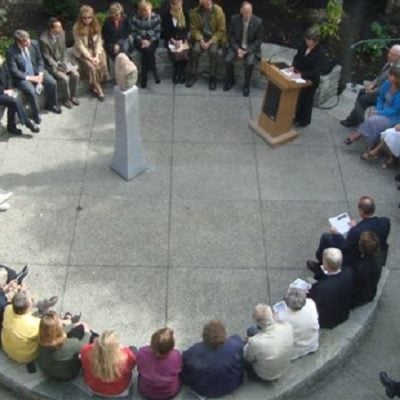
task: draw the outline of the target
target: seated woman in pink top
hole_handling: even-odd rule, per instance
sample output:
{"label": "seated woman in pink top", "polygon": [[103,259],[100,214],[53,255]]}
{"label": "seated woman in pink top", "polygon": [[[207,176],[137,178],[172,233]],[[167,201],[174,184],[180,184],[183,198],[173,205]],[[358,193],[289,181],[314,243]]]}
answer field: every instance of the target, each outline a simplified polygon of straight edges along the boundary
{"label": "seated woman in pink top", "polygon": [[151,338],[151,345],[140,348],[137,354],[138,380],[138,388],[140,393],[148,400],[165,400],[173,398],[179,391],[181,387],[181,382],[180,375],[182,363],[182,358],[180,352],[174,349],[175,342],[174,341],[173,331],[169,328],[162,328],[155,332]]}
{"label": "seated woman in pink top", "polygon": [[122,347],[119,343],[118,337],[114,331],[104,331],[95,341],[93,344],[88,344],[82,347],[80,355],[84,379],[85,383],[90,391],[101,396],[117,396],[128,395],[132,379],[132,370],[136,364],[136,359],[134,354],[130,348],[126,347]]}

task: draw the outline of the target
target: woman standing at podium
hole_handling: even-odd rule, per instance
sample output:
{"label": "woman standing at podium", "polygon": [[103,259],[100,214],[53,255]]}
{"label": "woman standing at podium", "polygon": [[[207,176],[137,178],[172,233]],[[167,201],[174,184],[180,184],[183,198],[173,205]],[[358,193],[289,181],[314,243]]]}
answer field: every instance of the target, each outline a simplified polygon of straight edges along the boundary
{"label": "woman standing at podium", "polygon": [[313,98],[320,81],[320,67],[322,54],[321,47],[319,43],[320,39],[318,28],[309,28],[304,35],[304,41],[300,46],[293,60],[293,65],[295,72],[300,73],[301,77],[306,80],[311,81],[312,85],[301,89],[299,95],[294,123],[295,126],[304,127],[310,124],[313,104]]}

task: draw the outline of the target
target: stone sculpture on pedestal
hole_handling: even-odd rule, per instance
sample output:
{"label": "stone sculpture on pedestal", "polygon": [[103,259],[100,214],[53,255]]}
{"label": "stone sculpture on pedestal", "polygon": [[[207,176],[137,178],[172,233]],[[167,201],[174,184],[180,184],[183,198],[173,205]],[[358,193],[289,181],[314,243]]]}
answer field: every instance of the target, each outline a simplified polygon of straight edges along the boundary
{"label": "stone sculpture on pedestal", "polygon": [[115,115],[116,137],[114,154],[112,159],[111,168],[122,177],[126,180],[131,180],[145,171],[148,167],[142,147],[140,131],[139,110],[139,102],[138,89],[135,85],[137,80],[137,69],[135,65],[125,54],[121,53],[116,57],[115,68],[115,76],[118,85],[114,87],[115,109]]}

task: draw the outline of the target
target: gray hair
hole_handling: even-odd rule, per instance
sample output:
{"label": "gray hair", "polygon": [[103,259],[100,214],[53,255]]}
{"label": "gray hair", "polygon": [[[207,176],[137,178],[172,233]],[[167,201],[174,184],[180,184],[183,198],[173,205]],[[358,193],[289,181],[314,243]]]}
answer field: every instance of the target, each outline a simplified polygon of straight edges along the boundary
{"label": "gray hair", "polygon": [[14,31],[13,37],[15,41],[19,42],[21,41],[30,39],[30,36],[28,32],[24,30],[18,30]]}
{"label": "gray hair", "polygon": [[337,271],[341,269],[343,257],[341,250],[336,248],[328,248],[323,251],[323,265],[333,271]]}
{"label": "gray hair", "polygon": [[32,302],[31,297],[28,291],[24,290],[19,290],[14,296],[12,300],[12,304],[14,313],[19,315],[23,315],[24,314],[30,309]]}
{"label": "gray hair", "polygon": [[289,288],[285,295],[284,300],[286,303],[288,307],[294,311],[298,311],[302,309],[306,303],[306,294],[305,290],[300,289],[296,288]]}
{"label": "gray hair", "polygon": [[318,26],[313,26],[309,28],[308,28],[304,34],[304,38],[307,39],[314,40],[315,42],[319,42],[320,40],[320,30]]}
{"label": "gray hair", "polygon": [[392,46],[391,49],[394,52],[400,57],[400,44],[396,44]]}
{"label": "gray hair", "polygon": [[273,314],[270,306],[265,304],[257,304],[254,309],[253,314],[253,318],[258,326],[263,329],[264,329],[273,324],[274,322]]}

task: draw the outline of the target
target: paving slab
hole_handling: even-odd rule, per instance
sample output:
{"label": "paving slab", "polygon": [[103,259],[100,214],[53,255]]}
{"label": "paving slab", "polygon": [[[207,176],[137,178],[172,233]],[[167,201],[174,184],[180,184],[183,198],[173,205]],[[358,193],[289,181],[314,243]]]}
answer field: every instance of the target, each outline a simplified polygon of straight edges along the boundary
{"label": "paving slab", "polygon": [[29,264],[33,263],[66,265],[69,259],[70,249],[74,232],[74,223],[77,211],[78,201],[77,197],[53,197],[44,199],[37,196],[31,196],[19,195],[18,188],[15,195],[10,199],[11,208],[6,212],[1,214],[2,224],[7,233],[2,236],[2,244],[0,248],[0,260],[5,263],[16,263]]}
{"label": "paving slab", "polygon": [[143,265],[158,266],[167,264],[168,242],[168,202],[132,202],[127,199],[114,197],[102,198],[96,198],[84,196],[80,204],[82,209],[77,220],[74,239],[71,252],[71,264],[76,265]]}
{"label": "paving slab", "polygon": [[258,167],[262,200],[269,200],[345,201],[345,193],[335,149],[324,146],[292,146],[280,147],[273,149],[266,146],[256,145],[257,157],[257,163]]}
{"label": "paving slab", "polygon": [[249,103],[247,98],[227,97],[185,96],[175,97],[174,126],[174,141],[194,142],[225,143],[236,143],[249,144],[253,143],[254,134],[248,126],[250,115]]}
{"label": "paving slab", "polygon": [[117,331],[123,344],[127,345],[142,346],[149,343],[152,332],[165,325],[166,310],[165,306],[167,295],[167,268],[135,267],[130,266],[118,267],[111,265],[104,267],[98,267],[86,266],[85,268],[69,267],[65,291],[63,298],[63,311],[69,311],[73,313],[82,312],[82,320],[88,322],[93,330],[100,332],[107,329],[113,329]]}
{"label": "paving slab", "polygon": [[262,232],[261,215],[258,202],[252,201],[188,201],[190,200],[173,201],[171,215],[170,250],[170,262],[172,266],[198,267],[205,266],[226,267],[230,269],[241,268],[263,268],[265,260]]}
{"label": "paving slab", "polygon": [[111,162],[114,150],[114,143],[110,141],[91,141],[82,193],[88,196],[106,198],[115,196],[119,198],[123,197],[133,202],[144,202],[148,200],[164,201],[168,201],[170,196],[170,186],[172,147],[170,144],[151,142],[144,144],[146,158],[150,167],[147,171],[128,182],[118,176],[110,167]]}
{"label": "paving slab", "polygon": [[173,150],[173,199],[196,199],[221,200],[225,199],[236,200],[257,200],[259,196],[256,169],[254,147],[250,145],[198,143],[175,143]]}
{"label": "paving slab", "polygon": [[43,140],[13,140],[8,143],[7,150],[0,170],[1,180],[1,185],[8,190],[31,196],[72,196],[77,195],[81,192],[82,183],[88,148],[88,142],[81,140],[55,140],[51,141]]}
{"label": "paving slab", "polygon": [[251,315],[254,307],[257,303],[267,301],[267,278],[266,271],[257,269],[252,270],[246,269],[237,269],[233,275],[231,270],[223,268],[199,268],[195,269],[189,268],[171,268],[169,272],[168,311],[168,325],[174,329],[178,347],[184,349],[192,344],[201,340],[202,329],[204,324],[211,319],[221,319],[226,325],[228,334],[239,334],[244,335],[247,328],[252,324]]}
{"label": "paving slab", "polygon": [[329,224],[327,215],[334,216],[339,214],[347,209],[347,203],[342,201],[335,202],[317,201],[264,201],[262,204],[265,229],[265,241],[267,249],[268,268],[304,270],[305,266],[305,260],[315,258],[315,252],[318,246],[320,235],[329,229]]}

